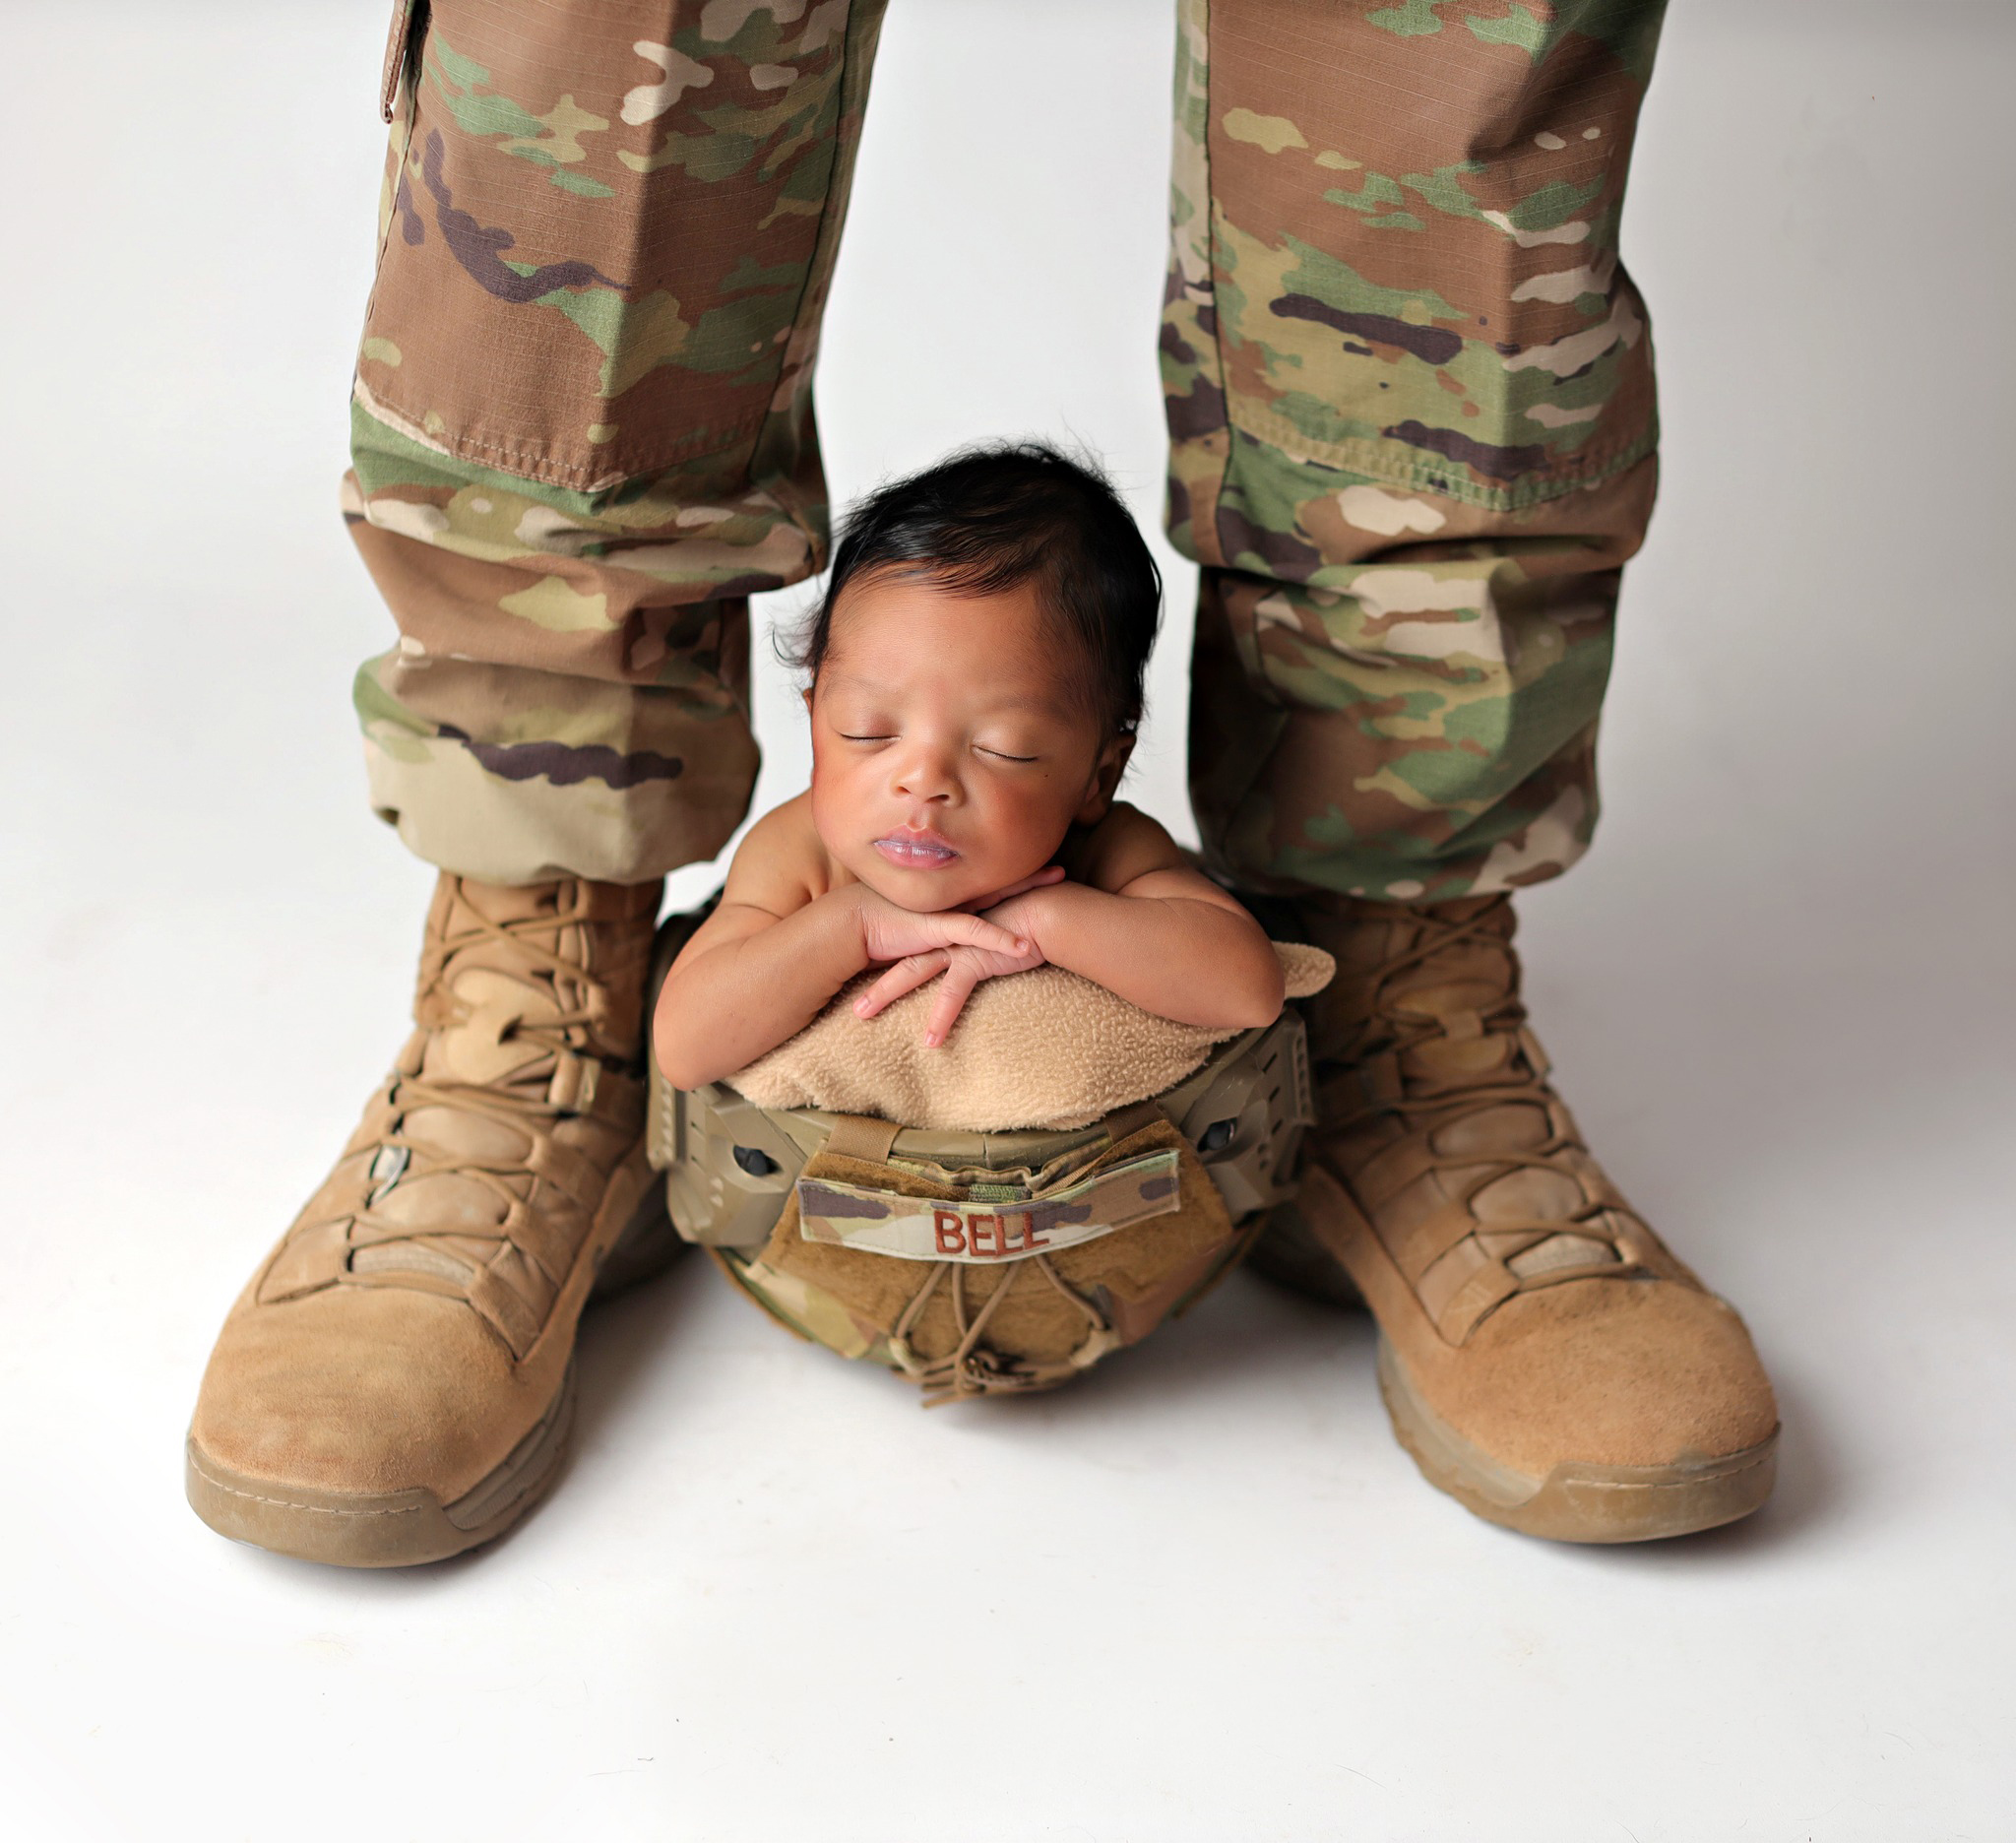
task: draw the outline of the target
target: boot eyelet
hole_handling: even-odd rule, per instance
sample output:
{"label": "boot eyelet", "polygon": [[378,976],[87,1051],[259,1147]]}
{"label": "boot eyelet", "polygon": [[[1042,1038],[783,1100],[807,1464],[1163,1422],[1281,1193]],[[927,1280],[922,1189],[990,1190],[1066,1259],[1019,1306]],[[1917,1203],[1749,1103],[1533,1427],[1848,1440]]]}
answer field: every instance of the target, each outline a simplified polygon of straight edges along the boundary
{"label": "boot eyelet", "polygon": [[405,1145],[380,1145],[367,1172],[370,1186],[366,1199],[366,1207],[372,1207],[397,1185],[410,1165],[410,1149]]}

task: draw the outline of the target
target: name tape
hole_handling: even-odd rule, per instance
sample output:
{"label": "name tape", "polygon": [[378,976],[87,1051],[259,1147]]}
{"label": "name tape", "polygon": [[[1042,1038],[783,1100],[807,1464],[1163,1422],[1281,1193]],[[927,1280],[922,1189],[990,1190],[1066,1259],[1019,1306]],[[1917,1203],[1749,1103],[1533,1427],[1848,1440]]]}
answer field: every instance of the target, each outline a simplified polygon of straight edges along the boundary
{"label": "name tape", "polygon": [[1104,1169],[1081,1182],[1027,1202],[985,1203],[910,1197],[822,1178],[799,1178],[796,1186],[802,1239],[914,1260],[945,1260],[981,1264],[1015,1260],[1084,1244],[1135,1223],[1175,1212],[1180,1206],[1177,1150],[1150,1153]]}

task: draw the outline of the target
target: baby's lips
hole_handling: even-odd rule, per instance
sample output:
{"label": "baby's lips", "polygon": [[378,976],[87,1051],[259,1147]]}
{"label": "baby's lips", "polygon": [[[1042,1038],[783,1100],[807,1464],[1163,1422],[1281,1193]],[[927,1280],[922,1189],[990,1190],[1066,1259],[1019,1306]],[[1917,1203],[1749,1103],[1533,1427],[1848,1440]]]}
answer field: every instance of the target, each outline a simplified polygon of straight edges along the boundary
{"label": "baby's lips", "polygon": [[888,859],[917,868],[948,865],[958,859],[960,853],[948,841],[933,833],[898,831],[875,839],[872,846]]}

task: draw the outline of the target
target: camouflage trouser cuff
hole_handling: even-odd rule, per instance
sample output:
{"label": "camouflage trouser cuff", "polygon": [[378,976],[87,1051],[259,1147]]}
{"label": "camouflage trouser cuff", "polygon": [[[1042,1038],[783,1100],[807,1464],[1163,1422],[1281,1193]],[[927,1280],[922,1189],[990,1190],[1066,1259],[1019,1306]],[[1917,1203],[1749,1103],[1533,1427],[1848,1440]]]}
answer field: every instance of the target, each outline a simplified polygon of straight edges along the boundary
{"label": "camouflage trouser cuff", "polygon": [[400,739],[397,754],[367,736],[364,743],[371,803],[415,855],[446,871],[503,885],[525,885],[566,875],[632,885],[652,880],[684,863],[713,858],[737,823],[744,794],[732,806],[701,790],[668,780],[619,789],[598,781],[560,785],[540,775],[515,779],[492,774],[461,738]]}

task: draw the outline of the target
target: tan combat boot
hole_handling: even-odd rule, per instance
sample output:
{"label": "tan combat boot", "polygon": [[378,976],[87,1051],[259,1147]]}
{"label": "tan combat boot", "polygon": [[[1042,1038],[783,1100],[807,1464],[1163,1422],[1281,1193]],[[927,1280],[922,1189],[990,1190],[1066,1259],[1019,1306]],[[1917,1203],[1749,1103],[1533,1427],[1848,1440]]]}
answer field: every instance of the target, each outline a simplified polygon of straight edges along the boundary
{"label": "tan combat boot", "polygon": [[1299,1198],[1255,1257],[1278,1277],[1336,1295],[1339,1261],[1379,1321],[1381,1388],[1398,1436],[1429,1480],[1482,1517],[1533,1535],[1578,1542],[1624,1542],[1675,1535],[1731,1521],[1758,1507],[1774,1483],[1777,1415],[1772,1390],[1741,1320],[1675,1258],[1628,1205],[1584,1146],[1570,1113],[1546,1082],[1547,1060],[1524,1020],[1510,900],[1502,896],[1415,907],[1341,900],[1299,906],[1300,934],[1338,957],[1338,979],[1313,1004],[1321,1121]]}
{"label": "tan combat boot", "polygon": [[527,1510],[555,1476],[570,1425],[576,1322],[607,1255],[631,1271],[675,1249],[644,1153],[644,1005],[660,884],[627,887],[573,879],[510,889],[443,874],[430,911],[414,1008],[417,1027],[334,1170],[232,1308],[208,1366],[188,1438],[186,1484],[192,1507],[219,1532],[292,1556],[345,1565],[385,1566],[435,1560],[490,1539]]}

